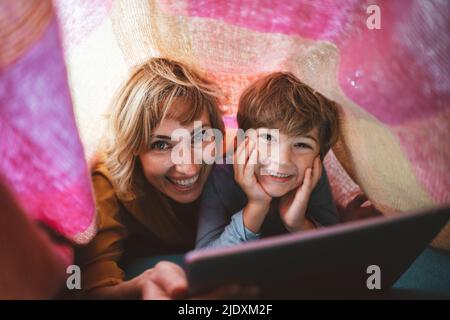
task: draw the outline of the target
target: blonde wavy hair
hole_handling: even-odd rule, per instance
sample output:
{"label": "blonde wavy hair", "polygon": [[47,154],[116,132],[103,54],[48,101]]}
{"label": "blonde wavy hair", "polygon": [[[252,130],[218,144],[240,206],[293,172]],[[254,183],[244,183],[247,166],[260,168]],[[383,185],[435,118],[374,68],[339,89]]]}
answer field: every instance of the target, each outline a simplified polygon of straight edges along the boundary
{"label": "blonde wavy hair", "polygon": [[[201,117],[202,113],[206,110],[212,127],[224,131],[224,125],[218,103],[221,93],[213,83],[207,80],[197,72],[179,62],[164,58],[152,58],[135,69],[125,84],[121,87],[113,101],[112,108],[109,117],[109,139],[107,144],[105,164],[108,169],[117,193],[123,198],[135,198],[137,194],[134,183],[138,155],[148,150],[150,145],[151,133],[161,122],[166,117],[176,118],[183,125],[188,124]],[[179,112],[170,109],[176,99],[183,99],[188,105],[187,112]]]}

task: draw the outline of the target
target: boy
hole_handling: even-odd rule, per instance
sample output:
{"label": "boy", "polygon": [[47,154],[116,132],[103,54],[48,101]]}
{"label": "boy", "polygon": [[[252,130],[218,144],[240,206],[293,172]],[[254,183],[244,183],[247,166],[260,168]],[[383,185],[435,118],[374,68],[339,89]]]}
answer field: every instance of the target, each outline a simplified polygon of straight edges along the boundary
{"label": "boy", "polygon": [[[247,131],[252,128],[255,135],[246,137],[235,152],[233,167],[229,165],[216,165],[204,189],[199,215],[199,225],[197,237],[197,248],[221,247],[239,244],[247,241],[269,236],[312,229],[316,227],[335,224],[339,222],[325,170],[322,166],[321,160],[337,139],[339,128],[338,110],[336,104],[301,82],[293,74],[278,72],[264,77],[251,84],[241,95],[237,117],[239,128]],[[277,154],[263,155],[259,152],[263,146],[272,150],[277,149]]]}

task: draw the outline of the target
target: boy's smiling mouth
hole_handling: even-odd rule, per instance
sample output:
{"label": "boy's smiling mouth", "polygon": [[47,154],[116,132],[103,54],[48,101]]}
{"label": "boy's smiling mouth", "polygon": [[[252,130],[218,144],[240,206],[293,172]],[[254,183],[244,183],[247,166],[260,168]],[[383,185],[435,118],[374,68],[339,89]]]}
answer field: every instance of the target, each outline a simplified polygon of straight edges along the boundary
{"label": "boy's smiling mouth", "polygon": [[261,171],[260,172],[262,177],[266,177],[269,178],[275,182],[283,183],[288,181],[292,179],[294,176],[293,174],[287,173],[271,170],[265,169],[261,169]]}

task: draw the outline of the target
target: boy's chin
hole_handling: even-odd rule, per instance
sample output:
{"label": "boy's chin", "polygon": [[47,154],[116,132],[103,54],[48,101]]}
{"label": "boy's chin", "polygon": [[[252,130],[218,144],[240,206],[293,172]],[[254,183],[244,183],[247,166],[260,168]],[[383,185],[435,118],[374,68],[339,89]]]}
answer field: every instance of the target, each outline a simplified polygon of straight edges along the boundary
{"label": "boy's chin", "polygon": [[296,188],[295,186],[289,186],[291,187],[283,186],[278,186],[270,184],[264,184],[262,186],[266,193],[269,195],[273,198],[277,198],[281,197],[285,195]]}

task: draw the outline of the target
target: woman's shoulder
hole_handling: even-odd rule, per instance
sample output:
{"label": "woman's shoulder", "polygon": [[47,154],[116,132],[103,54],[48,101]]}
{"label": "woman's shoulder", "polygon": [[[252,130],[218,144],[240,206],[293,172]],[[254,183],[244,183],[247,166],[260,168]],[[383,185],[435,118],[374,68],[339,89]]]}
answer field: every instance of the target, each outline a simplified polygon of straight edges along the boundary
{"label": "woman's shoulder", "polygon": [[219,187],[219,189],[227,189],[230,187],[234,187],[238,186],[234,179],[234,175],[233,166],[230,164],[215,164],[211,174],[210,179],[211,180],[213,181],[215,186]]}
{"label": "woman's shoulder", "polygon": [[222,200],[227,203],[232,202],[240,204],[241,203],[245,203],[246,199],[246,195],[245,194],[235,180],[234,177],[233,164],[215,164],[209,179],[209,188],[213,188],[214,192],[217,193]]}
{"label": "woman's shoulder", "polygon": [[105,156],[103,155],[101,156],[99,156],[95,163],[92,167],[91,170],[91,176],[100,175],[107,179],[111,181],[111,176],[107,167],[106,164]]}
{"label": "woman's shoulder", "polygon": [[233,173],[233,168],[232,164],[227,164],[223,163],[225,164],[215,164],[213,169],[212,172],[212,176],[216,178],[227,179],[233,179],[234,171]]}
{"label": "woman's shoulder", "polygon": [[95,164],[91,170],[91,176],[94,195],[96,205],[97,217],[100,228],[107,221],[112,220],[117,221],[122,220],[123,209],[126,208],[124,201],[118,194],[115,187],[110,173],[106,165],[103,161],[100,161]]}
{"label": "woman's shoulder", "polygon": [[91,170],[91,177],[94,191],[98,198],[99,193],[115,193],[113,184],[111,176],[107,167],[103,161],[100,161],[94,165],[94,166]]}

